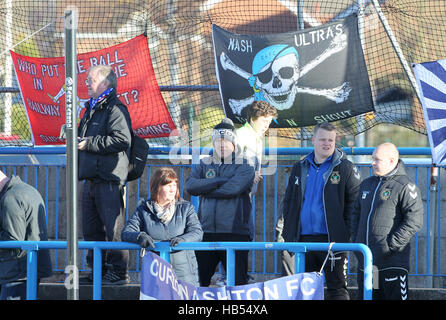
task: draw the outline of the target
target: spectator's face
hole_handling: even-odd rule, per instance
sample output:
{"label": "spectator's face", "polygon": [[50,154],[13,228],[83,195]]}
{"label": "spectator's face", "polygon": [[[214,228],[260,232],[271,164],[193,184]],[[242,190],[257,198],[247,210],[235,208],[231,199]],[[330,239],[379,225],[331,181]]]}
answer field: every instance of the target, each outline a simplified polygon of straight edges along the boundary
{"label": "spectator's face", "polygon": [[264,135],[265,133],[268,129],[273,119],[273,116],[261,116],[254,120],[251,120],[250,124],[260,135]]}
{"label": "spectator's face", "polygon": [[174,200],[177,192],[177,185],[176,181],[173,181],[165,185],[160,185],[158,192],[158,200],[157,202],[162,205],[172,201]]}
{"label": "spectator's face", "polygon": [[334,153],[336,137],[336,131],[328,131],[319,127],[312,139],[314,147],[315,156],[316,160],[320,163],[324,161]]}
{"label": "spectator's face", "polygon": [[391,172],[396,166],[396,161],[394,156],[390,155],[388,151],[384,148],[377,147],[374,151],[372,155],[372,165],[373,171],[376,176],[384,176]]}
{"label": "spectator's face", "polygon": [[214,150],[220,158],[225,158],[229,157],[233,153],[235,149],[234,146],[231,141],[221,138],[219,138],[214,141],[213,146],[214,144]]}
{"label": "spectator's face", "polygon": [[87,87],[89,96],[95,99],[96,99],[108,88],[107,84],[107,80],[105,80],[99,73],[98,75],[98,70],[92,69],[89,73],[87,77],[86,82]]}

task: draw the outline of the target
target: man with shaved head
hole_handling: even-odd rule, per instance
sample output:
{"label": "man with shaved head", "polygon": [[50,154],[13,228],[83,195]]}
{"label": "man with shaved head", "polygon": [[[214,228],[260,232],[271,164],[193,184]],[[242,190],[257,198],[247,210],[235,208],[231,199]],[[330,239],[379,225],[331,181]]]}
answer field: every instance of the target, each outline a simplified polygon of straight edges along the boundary
{"label": "man with shaved head", "polygon": [[[374,150],[372,157],[373,174],[361,183],[351,225],[351,231],[353,242],[367,244],[372,251],[374,268],[379,272],[374,272],[373,299],[382,300],[406,300],[408,296],[408,278],[410,251],[410,240],[422,227],[424,210],[420,190],[407,176],[404,164],[399,158],[399,153],[395,145],[391,143],[383,143]],[[362,255],[358,254],[359,267],[358,278],[358,285],[362,296],[363,288]]]}

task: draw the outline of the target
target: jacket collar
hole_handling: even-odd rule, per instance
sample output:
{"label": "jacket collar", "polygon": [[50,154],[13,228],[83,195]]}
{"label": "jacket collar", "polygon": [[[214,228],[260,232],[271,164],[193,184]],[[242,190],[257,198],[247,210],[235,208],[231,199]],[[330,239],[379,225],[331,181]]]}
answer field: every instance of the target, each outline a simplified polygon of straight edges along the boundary
{"label": "jacket collar", "polygon": [[406,172],[404,164],[402,160],[400,158],[395,168],[385,176],[377,177],[379,178],[386,179],[384,180],[390,179],[395,176],[406,175]]}
{"label": "jacket collar", "polygon": [[262,135],[253,128],[251,124],[248,121],[241,127],[245,127],[250,133],[256,137],[256,139],[261,139],[262,137]]}
{"label": "jacket collar", "polygon": [[4,193],[16,183],[16,182],[21,181],[20,177],[18,176],[12,176],[6,183],[0,192],[0,198],[3,197]]}
{"label": "jacket collar", "polygon": [[[105,96],[105,98],[97,102],[94,108],[95,110],[101,109],[108,105],[112,101],[115,99],[117,99],[117,94],[115,89],[114,89],[110,91],[108,95]],[[86,111],[90,111],[91,109],[90,104],[91,98],[89,101],[85,102],[84,107],[85,105]]]}
{"label": "jacket collar", "polygon": [[[333,167],[338,165],[341,161],[342,159],[346,157],[346,156],[345,152],[341,149],[339,148],[335,148],[334,153],[329,157],[331,157],[332,165]],[[303,160],[305,163],[306,161],[308,165],[310,162],[314,162],[314,151],[311,152],[311,153],[306,156],[305,157]]]}

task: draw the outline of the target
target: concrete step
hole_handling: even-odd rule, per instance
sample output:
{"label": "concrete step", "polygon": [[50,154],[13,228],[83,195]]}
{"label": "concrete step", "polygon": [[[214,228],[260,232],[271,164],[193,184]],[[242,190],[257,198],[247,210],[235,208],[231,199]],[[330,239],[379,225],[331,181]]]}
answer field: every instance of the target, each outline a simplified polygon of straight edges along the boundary
{"label": "concrete step", "polygon": [[[140,285],[138,282],[125,285],[102,285],[102,300],[139,300]],[[67,300],[67,289],[63,283],[58,283],[42,282],[39,288],[38,299],[43,300]],[[446,289],[440,289],[436,288],[432,289],[428,288],[414,288],[410,290],[410,300],[446,300]],[[93,285],[79,285],[79,300],[91,300],[93,295]],[[350,295],[353,300],[357,298],[358,289],[352,286],[349,290]]]}

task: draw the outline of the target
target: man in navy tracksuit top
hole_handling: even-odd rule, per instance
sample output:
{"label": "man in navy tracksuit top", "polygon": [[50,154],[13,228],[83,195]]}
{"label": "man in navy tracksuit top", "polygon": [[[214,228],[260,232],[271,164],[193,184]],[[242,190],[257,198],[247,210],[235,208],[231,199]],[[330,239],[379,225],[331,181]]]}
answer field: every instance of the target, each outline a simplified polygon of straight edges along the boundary
{"label": "man in navy tracksuit top", "polygon": [[[351,230],[353,241],[368,245],[373,255],[373,264],[379,271],[373,275],[374,288],[373,293],[373,299],[386,300],[406,300],[408,296],[408,274],[410,255],[410,239],[422,228],[424,209],[420,190],[407,176],[403,162],[399,158],[398,149],[391,143],[385,143],[378,146],[373,153],[372,158],[373,175],[364,180],[361,184],[353,215]],[[358,277],[358,284],[361,297],[363,288],[362,255],[358,255],[359,268]]]}
{"label": "man in navy tracksuit top", "polygon": [[[288,184],[282,204],[282,217],[278,224],[279,238],[283,237],[284,242],[350,242],[349,226],[354,204],[360,184],[360,175],[357,169],[345,156],[342,150],[335,149],[336,133],[336,127],[329,123],[322,123],[315,126],[312,140],[315,150],[302,160],[295,163],[290,174]],[[349,300],[346,281],[347,253],[340,252],[334,254],[325,265],[324,270],[327,288],[327,299]],[[328,252],[309,251],[305,258],[305,268],[306,272],[320,271]],[[283,253],[285,274],[292,274],[294,270],[294,257],[285,252]]]}
{"label": "man in navy tracksuit top", "polygon": [[[250,194],[255,176],[254,168],[242,155],[236,139],[233,123],[230,119],[226,118],[220,124],[215,125],[212,135],[214,151],[212,156],[201,159],[199,163],[193,166],[192,171],[186,182],[186,189],[191,195],[200,196],[198,215],[204,233],[203,242],[233,241],[246,242],[253,240],[252,207]],[[217,250],[215,251],[196,251],[198,266],[200,285],[208,287],[219,261],[226,265],[226,252]],[[245,285],[248,280],[248,250],[236,250],[235,255],[236,266],[235,271],[235,285]]]}

